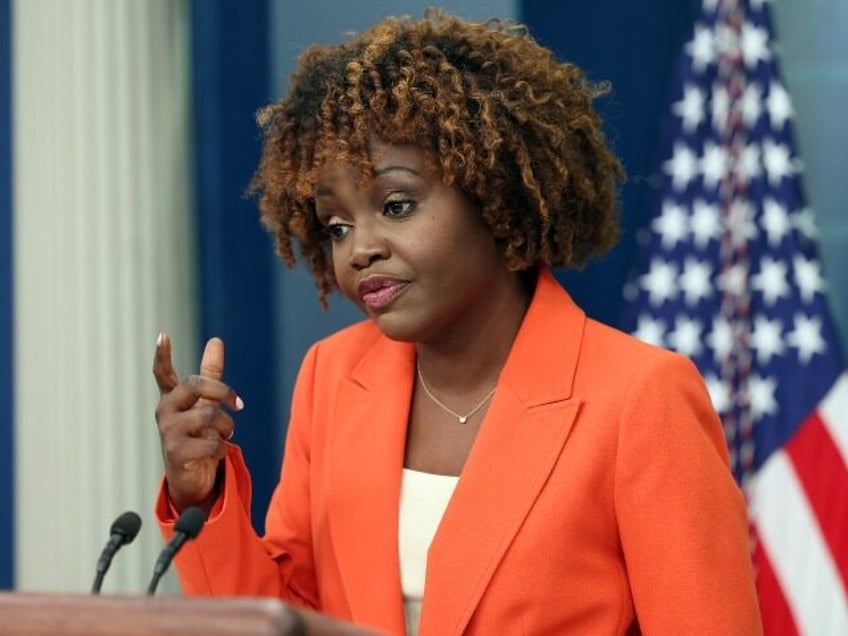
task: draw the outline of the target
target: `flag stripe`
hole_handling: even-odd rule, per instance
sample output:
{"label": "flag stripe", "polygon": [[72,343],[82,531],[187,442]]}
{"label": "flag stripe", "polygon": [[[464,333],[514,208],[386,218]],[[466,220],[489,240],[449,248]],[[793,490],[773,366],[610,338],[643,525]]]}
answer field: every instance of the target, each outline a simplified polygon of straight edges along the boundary
{"label": "flag stripe", "polygon": [[790,461],[782,450],[772,455],[751,483],[750,513],[764,548],[769,555],[772,567],[801,633],[813,635],[838,634],[848,625],[848,607],[845,592],[820,530]]}
{"label": "flag stripe", "polygon": [[844,531],[848,524],[848,469],[818,413],[813,413],[786,446],[786,451],[792,462],[797,476],[806,494],[807,500],[817,520],[823,536],[827,543],[844,586],[848,589],[848,543]]}
{"label": "flag stripe", "polygon": [[823,400],[819,408],[821,417],[841,455],[843,463],[848,464],[848,373],[843,373],[839,378]]}
{"label": "flag stripe", "polygon": [[798,631],[780,585],[776,577],[767,553],[763,546],[762,541],[757,540],[752,555],[756,568],[756,578],[757,592],[762,612],[764,634],[779,634],[783,636],[797,636]]}

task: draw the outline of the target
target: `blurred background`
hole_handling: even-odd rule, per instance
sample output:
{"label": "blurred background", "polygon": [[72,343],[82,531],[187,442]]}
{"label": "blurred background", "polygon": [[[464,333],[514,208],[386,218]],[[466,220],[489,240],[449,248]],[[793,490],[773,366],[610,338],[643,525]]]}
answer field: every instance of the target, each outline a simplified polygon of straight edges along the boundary
{"label": "blurred background", "polygon": [[[270,238],[259,226],[256,204],[243,195],[259,155],[256,109],[283,94],[298,53],[311,42],[331,43],[390,14],[420,14],[433,3],[408,0],[0,0],[0,588],[85,592],[90,586],[96,560],[113,519],[126,508],[139,511],[146,522],[136,543],[118,556],[103,591],[136,593],[144,590],[161,544],[151,509],[162,470],[153,412],[158,396],[149,370],[158,331],[170,332],[178,372],[194,372],[204,339],[218,334],[228,345],[225,378],[245,400],[234,440],[244,448],[254,479],[254,519],[257,529],[278,473],[291,388],[301,357],[310,343],[359,317],[338,297],[322,312],[310,279],[302,270],[287,271],[274,256]],[[598,103],[610,141],[623,160],[630,178],[622,190],[624,237],[607,259],[580,272],[557,273],[588,314],[611,325],[618,325],[624,303],[622,290],[636,250],[636,234],[649,220],[659,181],[662,118],[668,111],[673,72],[701,7],[697,0],[628,1],[446,0],[439,7],[467,18],[508,17],[525,22],[539,41],[584,68],[591,79],[611,81],[612,92]],[[848,231],[846,166],[848,83],[848,5],[840,0],[773,0],[772,5],[783,72],[791,96],[808,197],[816,213],[829,302],[843,345],[848,341]],[[179,591],[172,576],[165,584],[166,592]]]}

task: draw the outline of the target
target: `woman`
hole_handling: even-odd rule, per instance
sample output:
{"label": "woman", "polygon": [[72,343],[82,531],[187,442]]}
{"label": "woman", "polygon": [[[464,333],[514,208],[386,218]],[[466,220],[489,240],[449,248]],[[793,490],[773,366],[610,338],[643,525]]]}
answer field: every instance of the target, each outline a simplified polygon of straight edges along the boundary
{"label": "woman", "polygon": [[222,381],[223,343],[213,338],[204,352],[200,374],[180,382],[170,363],[170,342],[161,336],[153,369],[162,394],[157,413],[166,473],[156,510],[166,536],[178,511],[199,504],[209,517],[202,535],[176,561],[185,592],[192,594],[264,594],[390,633],[451,634],[752,634],[761,631],[749,559],[744,501],[729,472],[723,432],[693,364],[586,318],[549,272],[555,266],[577,267],[610,248],[617,238],[616,184],[622,168],[605,143],[592,101],[599,93],[575,66],[560,63],[520,28],[500,21],[476,25],[434,11],[420,21],[390,18],[339,46],[309,48],[302,56],[287,97],[260,113],[266,143],[253,187],[261,196],[262,217],[287,265],[294,265],[294,241],[315,279],[321,302],[336,287],[361,308],[368,319],[316,343],[305,356],[295,389],[281,478],[268,509],[265,536],[258,538],[249,523],[250,481],[238,448],[228,443],[234,423],[222,406],[239,411],[242,401]]}

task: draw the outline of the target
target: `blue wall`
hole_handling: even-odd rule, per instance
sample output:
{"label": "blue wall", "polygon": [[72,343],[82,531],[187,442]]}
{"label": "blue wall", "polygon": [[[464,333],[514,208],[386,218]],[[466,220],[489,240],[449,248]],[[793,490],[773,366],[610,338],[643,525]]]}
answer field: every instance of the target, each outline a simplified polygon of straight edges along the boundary
{"label": "blue wall", "polygon": [[13,318],[12,189],[11,83],[11,0],[0,0],[0,511],[0,588],[11,588],[14,580],[14,469],[13,400],[14,396],[12,370],[14,365],[13,348]]}

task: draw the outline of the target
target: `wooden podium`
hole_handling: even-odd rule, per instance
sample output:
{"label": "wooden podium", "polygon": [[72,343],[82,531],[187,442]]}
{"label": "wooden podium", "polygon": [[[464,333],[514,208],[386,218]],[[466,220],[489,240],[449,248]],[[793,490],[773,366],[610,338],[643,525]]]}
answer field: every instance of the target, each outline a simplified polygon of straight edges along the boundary
{"label": "wooden podium", "polygon": [[0,632],[5,636],[240,636],[375,636],[374,632],[312,612],[299,610],[273,599],[205,597],[201,598],[159,597],[93,596],[74,594],[49,594],[0,592]]}

